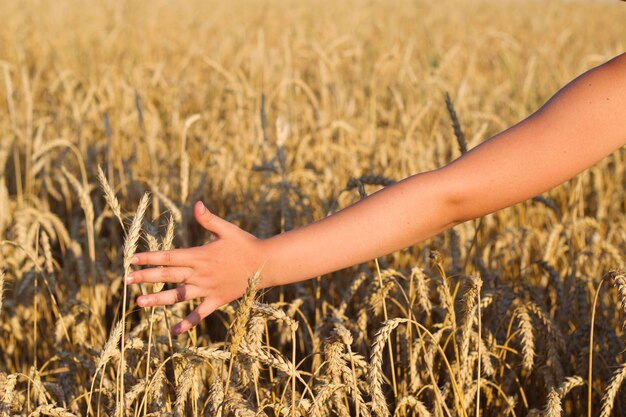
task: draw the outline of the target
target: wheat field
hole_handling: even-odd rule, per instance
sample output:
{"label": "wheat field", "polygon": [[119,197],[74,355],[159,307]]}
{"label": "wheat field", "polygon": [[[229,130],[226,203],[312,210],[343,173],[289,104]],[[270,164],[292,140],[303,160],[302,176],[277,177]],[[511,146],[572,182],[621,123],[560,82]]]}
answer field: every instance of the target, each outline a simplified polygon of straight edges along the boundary
{"label": "wheat field", "polygon": [[257,291],[258,275],[251,277],[243,299],[221,308],[188,333],[173,339],[168,330],[197,304],[197,300],[165,308],[138,308],[134,301],[141,292],[159,291],[159,285],[124,286],[133,252],[200,245],[210,238],[193,220],[193,204],[200,199],[214,212],[262,238],[312,222],[408,175],[437,168],[530,114],[571,78],[625,50],[626,6],[620,2],[417,0],[212,1],[114,0],[108,2],[4,0],[0,3],[0,392],[0,416],[441,416],[626,416],[626,332],[626,153],[623,148],[562,186],[526,202],[457,227],[427,241],[371,262],[298,284]]}

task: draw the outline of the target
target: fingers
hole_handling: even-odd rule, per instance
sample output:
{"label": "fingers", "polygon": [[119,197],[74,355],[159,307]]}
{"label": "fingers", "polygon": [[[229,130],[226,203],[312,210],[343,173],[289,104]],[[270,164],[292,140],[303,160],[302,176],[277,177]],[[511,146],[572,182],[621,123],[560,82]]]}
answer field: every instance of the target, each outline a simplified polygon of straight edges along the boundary
{"label": "fingers", "polygon": [[191,285],[183,285],[185,286],[180,286],[174,289],[162,291],[154,294],[144,295],[137,298],[137,305],[141,307],[171,305],[179,302],[191,300],[200,297],[201,295],[199,288]]}
{"label": "fingers", "polygon": [[202,303],[195,308],[184,320],[172,327],[171,332],[174,336],[178,335],[187,331],[198,324],[199,322],[210,314],[215,310],[215,306],[208,300],[210,299],[205,299]]}
{"label": "fingers", "polygon": [[219,237],[223,235],[229,231],[233,226],[232,224],[225,220],[210,212],[200,200],[194,205],[194,215],[197,221],[201,226],[215,235]]}
{"label": "fingers", "polygon": [[194,248],[190,248],[186,249],[177,249],[165,251],[159,251],[139,253],[135,254],[132,264],[137,265],[173,266],[187,266],[191,265],[194,258]]}
{"label": "fingers", "polygon": [[187,279],[191,277],[194,269],[186,267],[164,267],[162,268],[151,268],[135,271],[129,274],[126,280],[127,284],[142,283],[185,283]]}

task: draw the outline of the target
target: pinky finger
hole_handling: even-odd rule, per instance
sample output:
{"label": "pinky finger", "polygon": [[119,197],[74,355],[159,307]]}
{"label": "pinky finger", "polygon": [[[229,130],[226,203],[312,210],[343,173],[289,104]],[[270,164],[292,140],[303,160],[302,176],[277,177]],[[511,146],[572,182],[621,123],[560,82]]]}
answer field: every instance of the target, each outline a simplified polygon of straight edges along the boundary
{"label": "pinky finger", "polygon": [[199,305],[182,321],[172,327],[171,331],[172,335],[176,336],[185,332],[196,326],[199,322],[210,314],[215,310],[215,306],[207,298]]}

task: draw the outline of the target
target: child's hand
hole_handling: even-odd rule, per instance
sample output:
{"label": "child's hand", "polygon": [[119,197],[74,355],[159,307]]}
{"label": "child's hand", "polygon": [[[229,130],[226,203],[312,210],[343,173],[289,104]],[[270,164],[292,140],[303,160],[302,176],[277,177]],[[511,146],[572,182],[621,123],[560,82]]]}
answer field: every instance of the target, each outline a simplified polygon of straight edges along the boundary
{"label": "child's hand", "polygon": [[166,282],[180,284],[177,288],[138,297],[137,303],[140,307],[167,305],[203,297],[201,304],[181,322],[171,328],[172,334],[177,335],[190,329],[220,306],[236,299],[244,294],[247,284],[247,279],[261,268],[265,259],[262,241],[232,224],[209,212],[201,201],[194,206],[194,214],[198,223],[215,236],[215,240],[201,246],[184,249],[141,253],[135,254],[134,265],[150,265],[154,267],[132,272],[128,278],[128,283],[153,283]]}

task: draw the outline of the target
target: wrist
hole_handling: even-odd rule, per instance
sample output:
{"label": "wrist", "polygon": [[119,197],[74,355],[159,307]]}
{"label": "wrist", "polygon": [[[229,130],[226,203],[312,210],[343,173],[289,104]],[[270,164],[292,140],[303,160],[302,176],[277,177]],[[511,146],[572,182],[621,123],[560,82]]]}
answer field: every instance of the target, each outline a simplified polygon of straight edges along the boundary
{"label": "wrist", "polygon": [[276,277],[275,271],[276,267],[275,263],[276,259],[272,257],[273,237],[263,239],[259,238],[258,237],[255,243],[255,248],[257,269],[261,274],[260,288],[267,288],[280,285]]}

